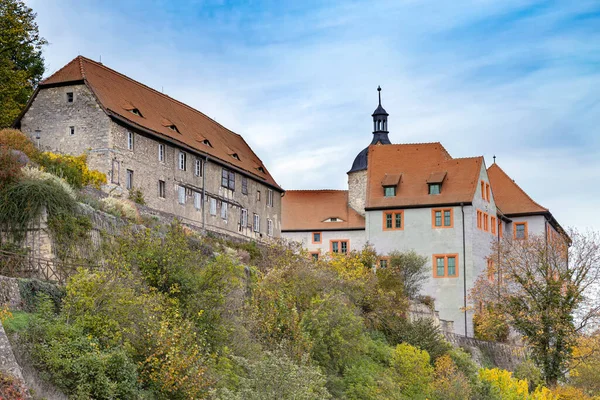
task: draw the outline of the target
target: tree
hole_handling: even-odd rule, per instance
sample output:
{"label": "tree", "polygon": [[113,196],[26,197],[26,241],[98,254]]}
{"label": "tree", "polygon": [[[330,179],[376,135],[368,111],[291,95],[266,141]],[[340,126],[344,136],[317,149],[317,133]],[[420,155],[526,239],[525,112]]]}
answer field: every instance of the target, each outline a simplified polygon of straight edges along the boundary
{"label": "tree", "polygon": [[20,0],[0,0],[0,127],[10,126],[22,110],[32,93],[35,87],[41,79],[44,72],[44,61],[42,57],[42,46],[48,42],[39,35],[37,23],[35,21],[36,14]]}
{"label": "tree", "polygon": [[486,272],[478,279],[472,292],[473,301],[480,307],[491,307],[504,315],[506,321],[520,333],[531,350],[532,358],[541,370],[544,380],[553,387],[563,375],[572,356],[572,350],[578,335],[585,327],[598,320],[600,308],[600,301],[596,295],[600,270],[600,236],[593,232],[587,234],[571,231],[569,237],[531,236],[526,240],[516,240],[506,239],[495,245],[494,254],[495,270]]}
{"label": "tree", "polygon": [[394,251],[389,254],[390,259],[389,261],[391,273],[399,278],[403,285],[404,293],[408,298],[415,299],[419,293],[423,284],[427,278],[427,258],[418,254],[413,250],[406,252],[402,252]]}

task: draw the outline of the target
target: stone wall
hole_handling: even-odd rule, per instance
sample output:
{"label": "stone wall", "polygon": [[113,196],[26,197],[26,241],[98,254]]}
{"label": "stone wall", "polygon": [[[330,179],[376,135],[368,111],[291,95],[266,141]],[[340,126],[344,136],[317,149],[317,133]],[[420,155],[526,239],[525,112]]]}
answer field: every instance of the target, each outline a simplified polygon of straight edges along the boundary
{"label": "stone wall", "polygon": [[365,214],[365,208],[367,185],[367,169],[366,170],[348,173],[348,192],[349,206],[355,210],[355,211],[364,216]]}
{"label": "stone wall", "polygon": [[447,340],[456,347],[460,347],[470,354],[475,362],[482,367],[495,367],[512,371],[527,358],[527,351],[525,347],[521,346],[495,342],[486,341],[455,334],[448,332],[443,332]]}

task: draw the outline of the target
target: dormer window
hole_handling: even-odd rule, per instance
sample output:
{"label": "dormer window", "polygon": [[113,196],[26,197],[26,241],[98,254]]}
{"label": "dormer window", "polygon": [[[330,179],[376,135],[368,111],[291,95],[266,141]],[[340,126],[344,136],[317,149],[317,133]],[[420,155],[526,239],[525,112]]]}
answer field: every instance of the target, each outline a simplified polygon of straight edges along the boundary
{"label": "dormer window", "polygon": [[143,117],[141,113],[138,108],[134,108],[130,110],[129,110],[132,114],[142,117]]}
{"label": "dormer window", "polygon": [[207,146],[209,147],[213,147],[208,139],[204,139],[202,143]]}
{"label": "dormer window", "polygon": [[331,217],[327,219],[322,222],[343,222],[343,220],[337,217]]}
{"label": "dormer window", "polygon": [[177,127],[175,126],[177,125],[172,124],[168,126],[169,129],[178,133],[180,133]]}
{"label": "dormer window", "polygon": [[234,153],[230,155],[235,159],[239,161],[240,159],[237,153]]}
{"label": "dormer window", "polygon": [[384,179],[383,177],[382,184],[384,197],[394,197],[396,196],[398,184],[400,183],[401,175],[403,174],[385,174]]}
{"label": "dormer window", "polygon": [[441,188],[443,181],[444,181],[447,174],[446,172],[435,172],[430,174],[429,178],[427,179],[427,183],[429,186],[429,194],[432,195],[436,195],[441,193]]}
{"label": "dormer window", "polygon": [[257,169],[258,171],[262,173],[266,173],[263,167],[261,166],[260,165]]}

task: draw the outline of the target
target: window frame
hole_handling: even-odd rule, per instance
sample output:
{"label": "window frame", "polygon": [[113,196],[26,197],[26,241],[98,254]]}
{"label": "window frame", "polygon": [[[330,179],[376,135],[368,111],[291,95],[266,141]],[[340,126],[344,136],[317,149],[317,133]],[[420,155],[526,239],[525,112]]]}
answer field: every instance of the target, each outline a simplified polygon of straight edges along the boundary
{"label": "window frame", "polygon": [[[322,244],[323,236],[322,237],[322,232],[318,231],[314,231],[316,232],[311,232],[311,240],[312,244]],[[314,238],[316,233],[317,234],[319,235],[319,241],[315,241]]]}
{"label": "window frame", "polygon": [[491,216],[490,221],[490,230],[493,235],[497,235],[496,234],[497,218],[495,216]]}
{"label": "window frame", "polygon": [[158,179],[158,197],[164,199],[166,198],[166,182],[163,180]]}
{"label": "window frame", "polygon": [[490,184],[486,182],[485,187],[486,200],[489,204],[490,200]]}
{"label": "window frame", "polygon": [[131,151],[134,151],[135,141],[134,137],[134,133],[131,131],[127,131],[127,149]]}
{"label": "window frame", "polygon": [[[350,251],[350,240],[348,239],[334,239],[330,240],[330,253],[343,254],[347,255]],[[333,251],[333,244],[337,242],[338,251],[336,252]],[[346,252],[342,252],[342,243],[346,243]]]}
{"label": "window frame", "polygon": [[186,152],[180,150],[178,154],[178,169],[184,171],[188,170],[187,169],[187,153],[184,153]]}
{"label": "window frame", "polygon": [[217,199],[213,197],[210,197],[209,200],[209,214],[212,216],[216,216],[217,214]]}
{"label": "window frame", "polygon": [[273,207],[273,190],[271,189],[267,189],[267,206],[272,207]]}
{"label": "window frame", "polygon": [[248,223],[248,210],[244,208],[241,209],[240,218],[240,224],[242,228],[246,228]]}
{"label": "window frame", "polygon": [[[390,186],[383,186],[383,193],[384,197],[395,197],[397,194],[397,187],[393,185],[388,185]],[[390,195],[388,195],[387,191],[388,189],[392,189],[393,191],[394,192]]]}
{"label": "window frame", "polygon": [[[389,267],[390,256],[383,256],[378,258],[376,265],[378,269],[385,269]],[[383,261],[385,261],[386,265],[384,266],[381,265],[382,260]]]}
{"label": "window frame", "polygon": [[200,211],[202,208],[202,203],[203,205],[202,198],[202,193],[197,191],[194,191],[194,206],[196,210]]}
{"label": "window frame", "polygon": [[69,134],[70,136],[74,136],[75,134],[75,126],[69,126]]}
{"label": "window frame", "polygon": [[200,177],[202,176],[202,161],[200,158],[196,158],[195,161],[194,170],[195,176]]}
{"label": "window frame", "polygon": [[241,187],[241,193],[245,195],[248,195],[248,178],[244,176],[242,176]]}
{"label": "window frame", "polygon": [[272,219],[267,219],[267,235],[271,237],[273,236],[274,226],[273,228],[273,223]]}
{"label": "window frame", "polygon": [[[518,240],[524,240],[528,239],[528,224],[527,220],[522,222],[513,222],[513,239]],[[522,238],[517,238],[517,226],[524,226],[524,237]]]}
{"label": "window frame", "polygon": [[[432,257],[433,274],[433,278],[459,278],[459,256],[456,252],[455,254],[433,254]],[[455,262],[455,275],[448,275],[448,258],[454,258]],[[437,274],[437,259],[444,259],[444,275],[441,276]]]}
{"label": "window frame", "polygon": [[165,149],[165,145],[161,143],[159,143],[158,146],[158,160],[160,163],[164,163],[165,161],[165,153],[166,155]]}
{"label": "window frame", "polygon": [[319,261],[320,255],[320,250],[315,250],[317,251],[310,251],[309,254],[311,255],[311,259],[314,261]]}
{"label": "window frame", "polygon": [[74,103],[74,92],[66,92],[67,103]]}
{"label": "window frame", "polygon": [[[436,209],[432,209],[432,228],[435,229],[449,229],[454,227],[453,224],[454,221],[453,208],[438,208]],[[445,225],[445,214],[446,210],[450,212],[450,225]],[[441,224],[440,226],[436,225],[436,212],[440,212],[441,214]]]}
{"label": "window frame", "polygon": [[134,186],[134,171],[130,169],[126,169],[126,189],[128,190],[132,190]]}
{"label": "window frame", "polygon": [[235,173],[227,168],[223,167],[222,170],[221,183],[221,187],[223,187],[233,191],[235,190]]}
{"label": "window frame", "polygon": [[489,214],[487,213],[482,213],[483,217],[483,231],[488,232],[489,232]]}
{"label": "window frame", "polygon": [[257,233],[260,233],[260,215],[255,213],[253,213],[253,231]]}
{"label": "window frame", "polygon": [[179,185],[178,188],[178,204],[183,205],[187,204],[186,203],[186,188],[183,186]]}
{"label": "window frame", "polygon": [[228,219],[228,203],[223,201],[221,201],[221,211],[220,215],[222,220],[227,221]]}
{"label": "window frame", "polygon": [[261,191],[259,190],[257,190],[256,201],[261,201]]}
{"label": "window frame", "polygon": [[[405,223],[404,210],[385,210],[382,214],[382,231],[397,231],[404,230]],[[391,214],[392,227],[390,228],[387,227],[387,216]],[[397,228],[396,223],[397,215],[401,215],[401,227]]]}
{"label": "window frame", "polygon": [[[437,195],[441,194],[441,186],[443,186],[439,183],[431,183],[429,184],[428,185],[428,194],[431,195]],[[437,193],[432,193],[432,189],[433,187],[437,187],[438,189]]]}
{"label": "window frame", "polygon": [[481,192],[481,196],[484,201],[486,200],[485,191],[485,181],[483,180],[480,181]]}

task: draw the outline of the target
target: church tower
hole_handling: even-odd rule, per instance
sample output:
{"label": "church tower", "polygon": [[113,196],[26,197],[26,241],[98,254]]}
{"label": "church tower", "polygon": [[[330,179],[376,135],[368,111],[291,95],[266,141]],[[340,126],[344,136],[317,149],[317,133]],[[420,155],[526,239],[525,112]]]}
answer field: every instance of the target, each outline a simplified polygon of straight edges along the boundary
{"label": "church tower", "polygon": [[[367,183],[368,151],[369,147],[365,147],[356,157],[348,174],[348,200],[350,207],[359,213],[364,216],[365,214],[366,191]],[[379,101],[378,106],[372,114],[373,122],[373,137],[370,145],[382,145],[391,144],[388,135],[388,114],[381,104],[381,86],[377,87]]]}

